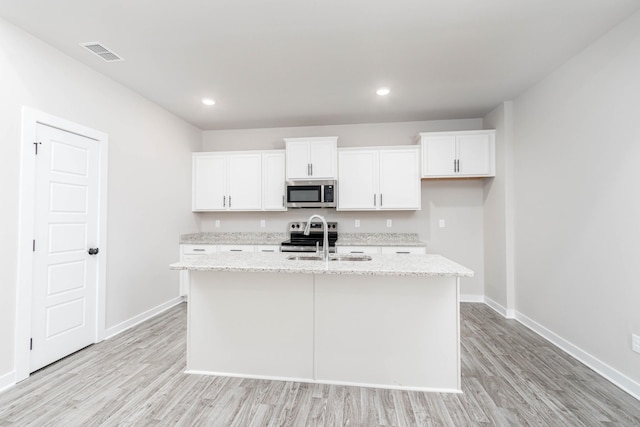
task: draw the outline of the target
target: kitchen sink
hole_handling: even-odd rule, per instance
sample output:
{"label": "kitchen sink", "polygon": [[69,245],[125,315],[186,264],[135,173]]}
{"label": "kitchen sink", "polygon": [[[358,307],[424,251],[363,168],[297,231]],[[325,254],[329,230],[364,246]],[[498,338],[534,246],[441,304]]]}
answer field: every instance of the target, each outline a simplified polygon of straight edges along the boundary
{"label": "kitchen sink", "polygon": [[331,262],[332,261],[369,261],[373,258],[372,257],[368,255],[359,255],[345,254],[341,254],[339,255],[335,255],[330,257]]}
{"label": "kitchen sink", "polygon": [[[372,258],[368,255],[360,255],[344,254],[339,255],[330,255],[329,261],[370,261]],[[287,257],[288,260],[311,261],[322,261],[323,257],[320,255],[292,255]]]}
{"label": "kitchen sink", "polygon": [[289,260],[295,260],[314,261],[322,261],[324,257],[317,255],[293,255],[286,258]]}

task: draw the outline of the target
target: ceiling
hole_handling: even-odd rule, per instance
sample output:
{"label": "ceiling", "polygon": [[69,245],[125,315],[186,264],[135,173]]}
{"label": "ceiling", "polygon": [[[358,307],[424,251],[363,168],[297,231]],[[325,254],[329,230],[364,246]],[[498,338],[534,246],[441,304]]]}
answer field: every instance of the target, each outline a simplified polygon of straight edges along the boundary
{"label": "ceiling", "polygon": [[[638,0],[203,0],[117,0],[103,1],[71,0],[0,0],[0,16],[99,72],[128,87],[203,130],[366,123],[482,117],[501,102],[515,97],[640,8]],[[126,60],[119,62],[106,62],[79,45],[98,41]],[[376,96],[375,90],[384,85],[392,90],[386,97]],[[217,104],[208,107],[200,103],[203,97],[214,98]]]}

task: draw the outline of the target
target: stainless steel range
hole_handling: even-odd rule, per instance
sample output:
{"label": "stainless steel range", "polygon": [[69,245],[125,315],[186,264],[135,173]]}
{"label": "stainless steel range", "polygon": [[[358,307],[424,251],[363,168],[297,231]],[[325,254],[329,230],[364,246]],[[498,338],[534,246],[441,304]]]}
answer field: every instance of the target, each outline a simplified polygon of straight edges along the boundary
{"label": "stainless steel range", "polygon": [[[281,252],[314,252],[317,250],[322,250],[324,233],[324,227],[322,222],[312,222],[310,226],[310,231],[309,235],[304,235],[304,230],[308,222],[292,222],[288,224],[288,230],[290,239],[282,242],[280,248]],[[328,230],[329,252],[335,253],[335,244],[338,238],[338,229],[337,222],[327,222]]]}

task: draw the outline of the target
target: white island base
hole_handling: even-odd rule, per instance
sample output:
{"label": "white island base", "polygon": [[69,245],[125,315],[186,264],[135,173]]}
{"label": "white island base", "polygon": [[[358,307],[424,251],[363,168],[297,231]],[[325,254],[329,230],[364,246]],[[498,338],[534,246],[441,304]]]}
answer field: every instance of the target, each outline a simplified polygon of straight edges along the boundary
{"label": "white island base", "polygon": [[414,390],[446,392],[460,392],[459,302],[459,276],[412,276],[290,273],[269,273],[191,270],[188,312],[187,372],[191,373]]}

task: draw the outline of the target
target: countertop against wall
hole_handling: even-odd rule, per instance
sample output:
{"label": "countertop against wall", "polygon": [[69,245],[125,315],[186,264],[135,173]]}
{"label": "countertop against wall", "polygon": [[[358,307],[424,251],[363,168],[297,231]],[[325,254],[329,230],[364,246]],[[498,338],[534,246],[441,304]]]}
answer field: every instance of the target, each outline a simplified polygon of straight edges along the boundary
{"label": "countertop against wall", "polygon": [[[277,245],[289,238],[288,233],[258,232],[201,232],[181,235],[179,244],[215,244],[258,245]],[[420,241],[417,233],[341,233],[335,246],[393,246],[416,247],[426,247],[426,243]]]}

